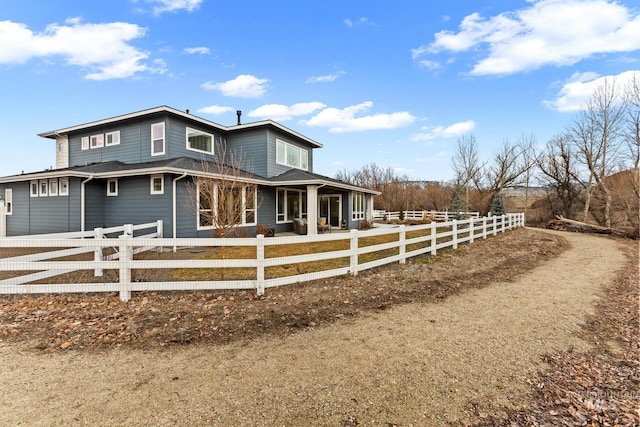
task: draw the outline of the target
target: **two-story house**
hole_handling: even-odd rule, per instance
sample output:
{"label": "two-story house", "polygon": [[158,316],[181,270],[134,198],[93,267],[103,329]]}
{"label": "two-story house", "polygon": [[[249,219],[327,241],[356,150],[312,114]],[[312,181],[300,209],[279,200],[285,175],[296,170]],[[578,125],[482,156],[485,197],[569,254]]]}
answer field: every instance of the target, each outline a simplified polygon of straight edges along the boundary
{"label": "two-story house", "polygon": [[[224,126],[168,106],[163,106],[38,134],[56,142],[56,167],[49,170],[0,178],[0,237],[89,230],[94,228],[163,221],[165,237],[211,237],[214,224],[205,218],[215,215],[215,204],[202,201],[197,180],[224,178],[225,153],[232,153],[242,161],[240,181],[255,187],[256,191],[237,190],[237,196],[244,198],[238,224],[252,234],[258,224],[269,225],[278,233],[293,230],[293,219],[306,219],[307,224],[317,224],[319,218],[325,218],[333,227],[356,228],[362,220],[372,217],[374,191],[313,173],[313,150],[323,145],[272,120],[241,124],[238,111],[238,125]],[[316,227],[307,227],[308,234],[316,234]]]}

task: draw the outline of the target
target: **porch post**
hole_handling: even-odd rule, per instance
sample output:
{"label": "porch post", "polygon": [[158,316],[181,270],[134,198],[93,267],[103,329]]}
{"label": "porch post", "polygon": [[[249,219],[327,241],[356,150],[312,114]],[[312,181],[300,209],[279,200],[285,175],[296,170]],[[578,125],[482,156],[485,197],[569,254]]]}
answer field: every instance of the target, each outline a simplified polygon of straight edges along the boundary
{"label": "porch post", "polygon": [[318,185],[307,185],[307,235],[317,235],[318,211]]}
{"label": "porch post", "polygon": [[366,219],[371,222],[373,222],[374,199],[374,194],[368,194],[366,197]]}

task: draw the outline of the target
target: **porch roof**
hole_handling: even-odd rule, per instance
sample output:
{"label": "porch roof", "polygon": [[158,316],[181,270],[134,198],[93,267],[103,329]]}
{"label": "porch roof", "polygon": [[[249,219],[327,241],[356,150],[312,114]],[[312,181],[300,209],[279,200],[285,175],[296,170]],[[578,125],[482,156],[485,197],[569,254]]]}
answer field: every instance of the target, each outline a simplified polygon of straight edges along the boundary
{"label": "porch roof", "polygon": [[279,186],[288,185],[320,185],[352,191],[356,191],[376,195],[382,194],[381,192],[354,185],[343,181],[317,174],[297,169],[291,169],[277,176],[270,178],[271,182]]}

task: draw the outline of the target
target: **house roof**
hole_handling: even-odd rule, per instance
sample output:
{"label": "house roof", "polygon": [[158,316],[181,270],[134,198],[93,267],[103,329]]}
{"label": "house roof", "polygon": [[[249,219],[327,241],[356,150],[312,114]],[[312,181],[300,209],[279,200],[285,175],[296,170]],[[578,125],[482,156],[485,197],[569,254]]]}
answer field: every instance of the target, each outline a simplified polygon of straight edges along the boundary
{"label": "house roof", "polygon": [[[67,168],[53,169],[4,177],[0,178],[0,183],[14,182],[67,177],[90,178],[100,179],[168,173],[179,175],[221,177],[229,166],[213,162],[204,162],[184,157],[179,158],[131,164],[115,161],[103,162]],[[330,186],[336,188],[363,192],[371,194],[380,194],[380,192],[363,188],[329,177],[296,169],[292,169],[269,179],[244,171],[239,171],[237,179],[241,181],[270,186],[290,186],[309,185]]]}
{"label": "house roof", "polygon": [[110,124],[125,120],[131,119],[162,112],[182,117],[225,132],[236,132],[244,130],[265,127],[272,127],[306,142],[315,147],[320,148],[322,144],[288,128],[272,120],[266,120],[237,125],[231,126],[225,126],[177,109],[167,106],[160,106],[152,108],[100,120],[69,127],[49,131],[38,134],[40,137],[54,139],[62,135],[88,128]]}
{"label": "house roof", "polygon": [[291,169],[268,180],[278,185],[314,185],[328,186],[348,190],[358,191],[376,195],[381,194],[381,192],[360,187],[343,181],[317,174],[297,169]]}

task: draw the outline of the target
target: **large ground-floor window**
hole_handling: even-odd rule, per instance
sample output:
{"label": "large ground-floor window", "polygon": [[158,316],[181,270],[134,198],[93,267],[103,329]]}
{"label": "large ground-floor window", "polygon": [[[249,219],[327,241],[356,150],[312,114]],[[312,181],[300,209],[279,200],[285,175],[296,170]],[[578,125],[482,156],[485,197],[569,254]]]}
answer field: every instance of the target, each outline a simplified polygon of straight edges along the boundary
{"label": "large ground-floor window", "polygon": [[244,185],[240,186],[235,184],[219,183],[209,180],[199,180],[198,185],[198,229],[210,229],[237,226],[235,225],[247,226],[256,224],[257,196],[256,186],[252,185]]}
{"label": "large ground-floor window", "polygon": [[361,193],[353,192],[352,195],[352,220],[363,220],[365,217],[365,194]]}
{"label": "large ground-floor window", "polygon": [[277,215],[276,222],[279,223],[290,222],[297,218],[307,218],[307,196],[306,191],[294,189],[277,189]]}

